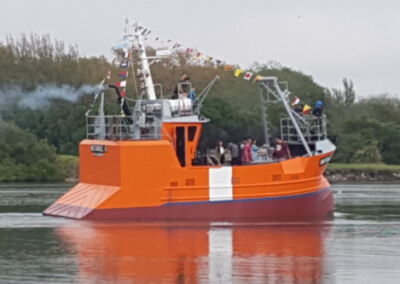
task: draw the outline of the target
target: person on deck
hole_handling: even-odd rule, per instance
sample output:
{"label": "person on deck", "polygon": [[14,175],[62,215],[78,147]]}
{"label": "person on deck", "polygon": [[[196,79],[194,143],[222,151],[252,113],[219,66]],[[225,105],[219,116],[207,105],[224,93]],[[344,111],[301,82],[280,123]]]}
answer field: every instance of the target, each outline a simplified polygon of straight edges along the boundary
{"label": "person on deck", "polygon": [[323,128],[322,124],[323,110],[323,102],[321,101],[317,101],[317,102],[314,109],[313,110],[312,115],[315,119],[310,126],[311,128],[311,133],[316,136],[313,137],[314,139],[319,139],[324,138]]}
{"label": "person on deck", "polygon": [[230,151],[231,157],[231,165],[240,165],[239,152],[239,146],[234,143],[230,142],[228,145],[228,150]]}
{"label": "person on deck", "polygon": [[242,158],[244,145],[246,144],[247,139],[243,139],[239,144],[238,155],[238,165],[241,165],[242,163]]}
{"label": "person on deck", "polygon": [[315,108],[314,108],[312,113],[313,117],[317,117],[318,118],[322,116],[323,114],[323,105],[322,101],[317,101]]}
{"label": "person on deck", "polygon": [[287,144],[282,140],[278,138],[275,139],[276,143],[274,152],[272,154],[272,158],[276,160],[281,161],[285,160],[289,158],[290,160],[291,156],[290,150]]}
{"label": "person on deck", "polygon": [[[182,96],[186,98],[187,96],[192,102],[193,103],[195,99],[195,88],[193,88],[189,77],[186,77],[186,78],[183,85],[182,83],[182,90],[186,93]],[[185,95],[185,94],[189,94],[186,96]]]}
{"label": "person on deck", "polygon": [[194,102],[196,98],[195,89],[196,88],[192,87],[189,93],[189,98],[191,99],[192,103]]}
{"label": "person on deck", "polygon": [[226,151],[223,145],[223,141],[220,140],[217,145],[216,150],[216,154],[217,158],[221,165],[225,163],[225,151]]}
{"label": "person on deck", "polygon": [[251,143],[251,139],[248,139],[246,143],[243,148],[242,159],[241,157],[242,164],[249,164],[252,160]]}
{"label": "person on deck", "polygon": [[181,97],[188,97],[188,87],[186,79],[188,79],[190,83],[190,79],[188,77],[186,73],[182,73],[179,81],[174,90],[174,94],[173,98],[177,99]]}
{"label": "person on deck", "polygon": [[256,141],[257,140],[253,139],[251,147],[252,155],[252,161],[257,161],[258,157],[258,154],[259,148],[256,143]]}
{"label": "person on deck", "polygon": [[301,103],[297,103],[299,104],[295,104],[293,107],[293,109],[297,114],[301,115],[303,110],[303,105]]}

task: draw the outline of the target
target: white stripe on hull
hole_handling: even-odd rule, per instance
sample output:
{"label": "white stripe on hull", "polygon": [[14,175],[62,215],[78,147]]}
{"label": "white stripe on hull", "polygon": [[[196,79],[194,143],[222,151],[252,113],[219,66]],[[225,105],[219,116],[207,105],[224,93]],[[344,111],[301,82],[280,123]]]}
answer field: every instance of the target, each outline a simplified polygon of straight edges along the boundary
{"label": "white stripe on hull", "polygon": [[223,167],[219,168],[209,168],[209,201],[214,201],[233,200],[232,174],[232,167]]}

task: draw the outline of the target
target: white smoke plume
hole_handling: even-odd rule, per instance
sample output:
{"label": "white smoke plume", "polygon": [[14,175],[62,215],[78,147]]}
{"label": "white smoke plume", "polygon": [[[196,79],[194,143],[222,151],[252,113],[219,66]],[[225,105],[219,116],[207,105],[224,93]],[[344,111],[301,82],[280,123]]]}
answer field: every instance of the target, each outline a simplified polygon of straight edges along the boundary
{"label": "white smoke plume", "polygon": [[67,85],[58,86],[54,85],[39,85],[33,91],[27,92],[23,90],[20,86],[14,86],[4,86],[0,88],[0,109],[4,109],[8,106],[17,104],[18,106],[33,109],[39,109],[47,107],[50,103],[52,99],[60,99],[71,102],[75,102],[82,96],[86,94],[92,94],[98,91],[100,87],[93,85],[83,85],[77,89],[71,86]]}

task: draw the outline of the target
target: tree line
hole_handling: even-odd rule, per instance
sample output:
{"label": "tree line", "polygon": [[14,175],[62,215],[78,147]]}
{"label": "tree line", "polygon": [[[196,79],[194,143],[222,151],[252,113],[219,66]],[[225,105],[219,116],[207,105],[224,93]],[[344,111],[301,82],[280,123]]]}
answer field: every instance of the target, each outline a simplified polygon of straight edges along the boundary
{"label": "tree line", "polygon": [[[319,85],[309,75],[275,63],[264,64],[254,63],[249,71],[265,76],[275,76],[288,83],[291,94],[300,98],[302,102],[313,106],[318,99],[324,101],[324,108],[328,121],[328,135],[336,137],[337,151],[333,160],[337,162],[381,162],[389,164],[400,164],[400,101],[398,97],[382,94],[365,97],[356,95],[352,81],[343,78],[343,87],[339,89],[329,89]],[[93,94],[87,93],[73,102],[52,98],[50,105],[34,108],[19,105],[18,102],[8,102],[0,97],[0,181],[60,180],[64,177],[57,156],[62,155],[78,155],[78,144],[85,136],[85,113],[93,102]],[[233,76],[233,71],[225,71],[222,66],[206,64],[192,64],[186,53],[175,52],[172,57],[151,67],[154,81],[162,84],[164,97],[170,96],[181,73],[187,73],[198,94],[216,75],[220,78],[205,101],[201,113],[212,121],[205,125],[200,148],[213,147],[219,139],[228,142],[238,142],[245,137],[255,138],[262,143],[264,139],[261,118],[259,91],[257,84]],[[112,76],[110,82],[118,81],[119,67],[112,64],[104,57],[87,57],[79,54],[77,46],[66,47],[62,41],[51,40],[50,36],[22,35],[18,41],[9,36],[0,46],[0,88],[0,96],[5,96],[10,87],[17,86],[27,95],[38,86],[52,84],[57,86],[66,85],[78,88],[86,84],[94,85],[101,81],[110,69]],[[279,119],[284,113],[283,107],[278,106],[269,110],[268,116],[271,123],[273,136],[279,135]],[[121,112],[114,93],[106,92],[107,111],[116,114]],[[140,88],[134,85],[133,75],[129,76],[126,97],[135,99],[139,97]]]}

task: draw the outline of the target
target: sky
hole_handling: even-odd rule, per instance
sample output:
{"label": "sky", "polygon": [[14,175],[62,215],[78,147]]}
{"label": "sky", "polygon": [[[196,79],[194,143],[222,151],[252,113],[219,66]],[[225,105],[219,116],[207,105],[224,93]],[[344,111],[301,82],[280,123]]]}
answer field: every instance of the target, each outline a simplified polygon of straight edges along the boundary
{"label": "sky", "polygon": [[311,76],[321,86],[329,88],[342,88],[342,78],[347,78],[353,81],[357,95],[364,96],[388,93],[400,97],[400,1],[394,0],[300,0],[240,0],[157,0],[115,0],[111,1],[101,0],[0,0],[0,41],[5,43],[6,35],[11,35],[16,39],[23,33],[49,34],[53,39],[63,40],[67,44],[77,45],[81,54],[89,57],[101,55],[111,56],[111,47],[122,37],[125,20],[136,21],[152,30],[151,36],[158,36],[172,39],[189,47],[194,47],[204,54],[223,60],[230,64],[237,64],[244,67],[250,66],[254,62],[267,63],[271,60]]}

